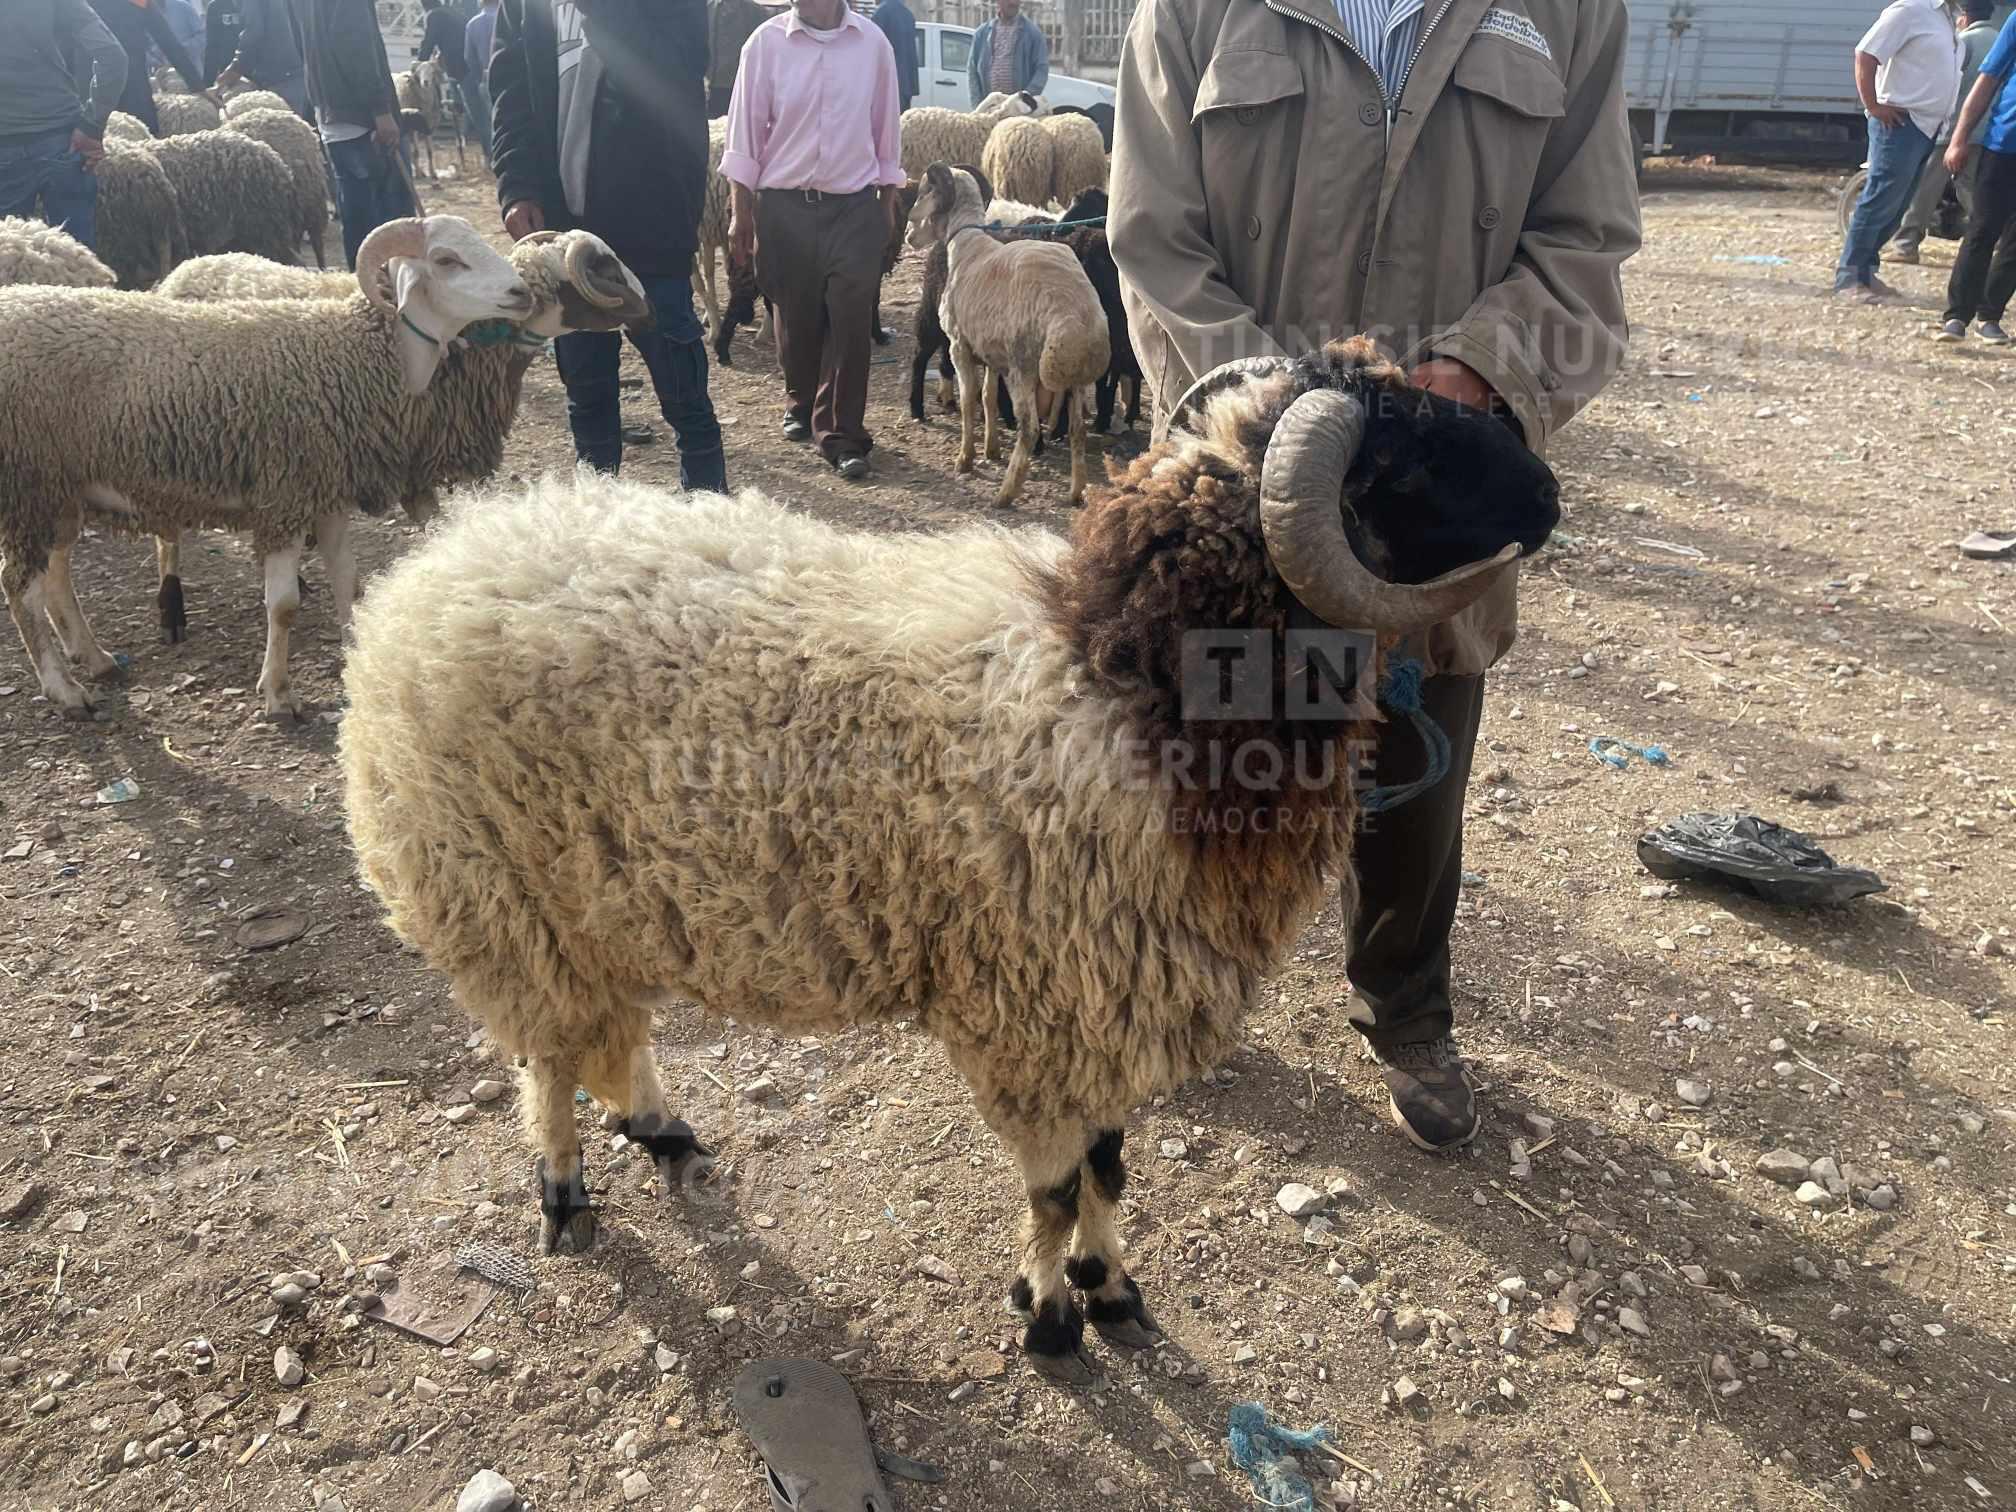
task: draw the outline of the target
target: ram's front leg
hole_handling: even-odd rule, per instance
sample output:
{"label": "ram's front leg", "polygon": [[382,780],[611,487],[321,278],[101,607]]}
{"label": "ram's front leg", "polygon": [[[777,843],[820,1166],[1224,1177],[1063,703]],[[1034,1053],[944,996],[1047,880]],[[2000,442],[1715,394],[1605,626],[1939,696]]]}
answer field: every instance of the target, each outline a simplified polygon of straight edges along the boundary
{"label": "ram's front leg", "polygon": [[46,576],[48,613],[66,653],[87,677],[95,680],[116,678],[124,674],[120,663],[102,648],[91,630],[75,591],[71,573],[71,546],[61,546],[51,550]]}
{"label": "ram's front leg", "polygon": [[960,444],[955,471],[961,474],[971,473],[974,468],[975,431],[981,374],[977,357],[969,346],[955,338],[951,344],[952,361],[958,378],[960,413]]}
{"label": "ram's front leg", "polygon": [[25,557],[18,547],[11,547],[0,562],[0,587],[44,696],[69,717],[88,718],[92,709],[90,699],[68,670],[65,659],[52,633],[47,611],[46,571],[29,572]]}
{"label": "ram's front leg", "polygon": [[1084,1160],[1078,1219],[1065,1272],[1071,1285],[1087,1293],[1085,1314],[1105,1340],[1122,1348],[1147,1349],[1161,1342],[1162,1330],[1146,1307],[1138,1285],[1125,1271],[1117,1226],[1117,1209],[1127,1178],[1122,1158],[1123,1130],[1107,1130],[1090,1146]]}
{"label": "ram's front leg", "polygon": [[524,1072],[524,1105],[532,1138],[539,1148],[537,1170],[540,1183],[541,1227],[539,1245],[541,1254],[567,1253],[585,1254],[594,1243],[597,1222],[585,1185],[585,1172],[574,1112],[574,1097],[579,1075],[577,1064],[546,1057],[531,1057]]}
{"label": "ram's front leg", "polygon": [[1079,1134],[1072,1130],[1062,1143],[1051,1132],[1041,1147],[1015,1151],[1028,1192],[1029,1210],[1023,1225],[1020,1268],[1007,1301],[1008,1310],[1026,1323],[1022,1345],[1032,1367],[1050,1379],[1072,1386],[1090,1386],[1094,1374],[1083,1350],[1084,1319],[1071,1296],[1064,1269],[1066,1251],[1078,1217],[1081,1188]]}
{"label": "ram's front leg", "polygon": [[186,639],[187,620],[182,582],[179,576],[179,533],[157,534],[157,613],[164,640],[172,645]]}
{"label": "ram's front leg", "polygon": [[288,664],[291,629],[298,614],[300,599],[299,572],[305,539],[298,535],[289,545],[267,551],[264,557],[264,584],[267,615],[267,638],[262,671],[257,686],[263,697],[266,716],[277,719],[285,715],[297,720],[302,717],[301,704],[291,685]]}

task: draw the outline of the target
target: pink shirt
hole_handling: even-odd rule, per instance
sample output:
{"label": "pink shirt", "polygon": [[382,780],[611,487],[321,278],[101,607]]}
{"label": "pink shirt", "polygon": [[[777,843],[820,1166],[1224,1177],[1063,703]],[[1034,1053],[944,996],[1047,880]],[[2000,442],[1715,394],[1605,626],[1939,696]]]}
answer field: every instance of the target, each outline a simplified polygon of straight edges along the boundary
{"label": "pink shirt", "polygon": [[721,173],[733,182],[752,189],[812,189],[835,194],[852,193],[873,185],[902,185],[899,100],[893,51],[882,31],[848,9],[840,26],[826,33],[805,26],[793,10],[758,27],[743,48],[730,106]]}

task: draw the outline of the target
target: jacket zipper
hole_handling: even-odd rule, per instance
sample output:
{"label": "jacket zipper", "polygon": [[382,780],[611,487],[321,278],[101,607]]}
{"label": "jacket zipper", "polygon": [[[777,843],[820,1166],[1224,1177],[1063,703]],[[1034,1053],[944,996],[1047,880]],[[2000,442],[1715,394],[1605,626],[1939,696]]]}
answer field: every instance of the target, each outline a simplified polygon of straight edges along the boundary
{"label": "jacket zipper", "polygon": [[1397,120],[1399,102],[1412,70],[1441,21],[1456,1],[1447,0],[1428,22],[1403,73],[1398,91],[1388,98],[1382,74],[1355,42],[1343,32],[1304,12],[1287,10],[1273,0],[1265,0],[1267,7],[1287,19],[1300,21],[1313,26],[1339,42],[1369,70],[1381,95],[1385,111],[1385,147],[1390,150],[1391,139]]}
{"label": "jacket zipper", "polygon": [[1455,0],[1444,0],[1443,4],[1426,25],[1403,71],[1400,83],[1390,107],[1387,124],[1387,140],[1389,148],[1392,131],[1397,122],[1398,105],[1414,67],[1423,53],[1441,21],[1453,7]]}

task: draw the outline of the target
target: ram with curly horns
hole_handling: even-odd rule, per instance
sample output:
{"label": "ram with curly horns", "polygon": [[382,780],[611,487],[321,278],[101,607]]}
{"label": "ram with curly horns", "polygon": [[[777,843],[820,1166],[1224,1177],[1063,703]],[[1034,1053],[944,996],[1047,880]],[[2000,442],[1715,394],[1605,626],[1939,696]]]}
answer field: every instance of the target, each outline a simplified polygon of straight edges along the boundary
{"label": "ram with curly horns", "polygon": [[[1091,499],[1068,541],[1044,530],[872,535],[840,530],[760,497],[683,496],[589,475],[473,495],[446,528],[380,578],[358,615],[341,740],[353,843],[394,929],[443,973],[504,1054],[526,1057],[526,1115],[539,1153],[542,1250],[587,1250],[595,1235],[574,1108],[577,1084],[601,1102],[674,1182],[706,1151],[667,1105],[649,1048],[654,1007],[676,997],[793,1036],[908,1018],[939,1040],[1019,1167],[1029,1206],[1010,1301],[1031,1363],[1064,1382],[1088,1382],[1084,1321],[1122,1349],[1154,1342],[1155,1322],[1122,1262],[1116,1222],[1128,1112],[1230,1054],[1249,1003],[1349,864],[1359,804],[1345,752],[1371,725],[1273,710],[1242,724],[1184,706],[1189,632],[1355,627],[1388,644],[1474,601],[1547,537],[1559,514],[1554,476],[1498,421],[1412,389],[1357,341],[1297,361],[1255,362],[1208,379],[1174,432]],[[1276,698],[1301,674],[1278,649],[1260,669]]]}

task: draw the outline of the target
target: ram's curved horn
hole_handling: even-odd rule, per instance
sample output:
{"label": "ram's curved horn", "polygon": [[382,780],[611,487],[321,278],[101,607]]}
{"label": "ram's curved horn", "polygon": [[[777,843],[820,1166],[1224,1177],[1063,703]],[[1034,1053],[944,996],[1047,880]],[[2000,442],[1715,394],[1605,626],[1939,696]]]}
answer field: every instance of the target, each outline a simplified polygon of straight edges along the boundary
{"label": "ram's curved horn", "polygon": [[1510,544],[1494,557],[1417,584],[1396,584],[1377,577],[1355,553],[1346,534],[1342,506],[1344,481],[1356,457],[1365,430],[1365,410],[1359,399],[1339,390],[1312,390],[1296,398],[1277,423],[1262,462],[1260,520],[1271,560],[1294,595],[1313,613],[1330,624],[1405,637],[1448,619],[1486,593],[1519,554],[1519,546]]}
{"label": "ram's curved horn", "polygon": [[626,302],[622,292],[611,292],[597,282],[586,261],[595,252],[595,244],[587,235],[575,237],[564,255],[564,267],[568,279],[589,303],[607,309],[619,308]]}
{"label": "ram's curved horn", "polygon": [[1264,356],[1233,360],[1213,369],[1202,376],[1185,391],[1172,410],[1168,428],[1172,430],[1185,426],[1195,411],[1201,410],[1210,397],[1223,390],[1257,377],[1263,377],[1285,369],[1291,364],[1288,358],[1276,356]]}
{"label": "ram's curved horn", "polygon": [[516,246],[536,246],[558,240],[560,235],[558,231],[550,229],[543,229],[526,234],[516,242]]}
{"label": "ram's curved horn", "polygon": [[390,312],[395,309],[395,304],[382,288],[385,265],[394,257],[424,258],[426,250],[425,224],[421,219],[409,217],[386,222],[369,233],[359,247],[355,261],[357,282],[372,306]]}

